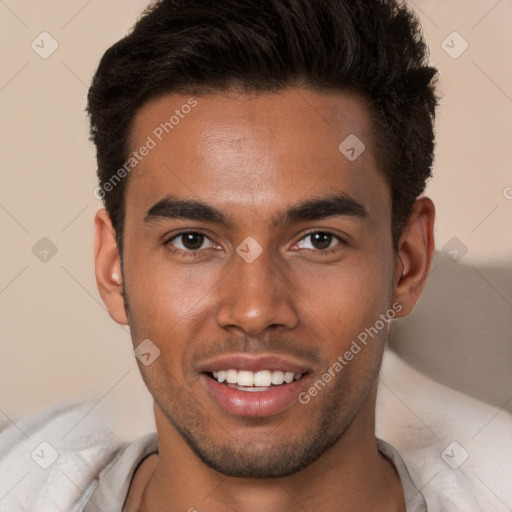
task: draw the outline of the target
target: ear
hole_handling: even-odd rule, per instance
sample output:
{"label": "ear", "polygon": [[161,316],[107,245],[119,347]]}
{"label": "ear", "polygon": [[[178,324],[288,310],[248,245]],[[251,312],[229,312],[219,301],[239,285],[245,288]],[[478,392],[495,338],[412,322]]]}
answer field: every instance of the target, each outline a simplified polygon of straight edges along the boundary
{"label": "ear", "polygon": [[122,294],[121,271],[120,258],[115,236],[115,231],[111,222],[110,218],[106,209],[101,209],[97,211],[95,218],[95,242],[94,246],[95,266],[95,272],[98,289],[103,300],[112,319],[118,323],[124,325],[128,325],[128,320],[124,306],[124,302]]}
{"label": "ear", "polygon": [[428,278],[435,247],[434,234],[435,207],[432,201],[425,196],[416,201],[412,213],[400,239],[395,257],[395,270],[393,278],[393,302],[397,302],[402,305],[402,310],[395,316],[399,317],[405,317],[412,311],[424,288]]}

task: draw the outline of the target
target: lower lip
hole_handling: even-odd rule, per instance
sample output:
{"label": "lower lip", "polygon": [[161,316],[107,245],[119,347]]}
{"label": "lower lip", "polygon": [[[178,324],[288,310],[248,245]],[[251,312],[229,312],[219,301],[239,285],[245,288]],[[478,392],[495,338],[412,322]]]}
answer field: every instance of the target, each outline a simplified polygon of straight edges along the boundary
{"label": "lower lip", "polygon": [[265,391],[251,392],[240,391],[218,382],[203,373],[202,378],[210,394],[220,407],[229,413],[239,416],[258,418],[274,415],[286,409],[295,403],[300,392],[304,387],[307,377],[303,376],[300,380],[287,384],[271,387],[271,389]]}

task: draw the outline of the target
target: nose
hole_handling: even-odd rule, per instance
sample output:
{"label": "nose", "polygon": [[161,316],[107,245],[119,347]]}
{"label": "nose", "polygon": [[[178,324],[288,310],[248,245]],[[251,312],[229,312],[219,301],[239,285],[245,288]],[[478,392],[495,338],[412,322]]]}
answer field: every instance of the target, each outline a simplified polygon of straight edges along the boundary
{"label": "nose", "polygon": [[297,298],[293,290],[293,285],[289,283],[282,262],[280,265],[270,257],[265,251],[253,261],[249,263],[237,254],[233,254],[232,268],[219,285],[218,294],[217,321],[219,326],[230,329],[240,330],[248,336],[260,336],[266,329],[273,328],[293,329],[299,323],[299,316],[295,305]]}

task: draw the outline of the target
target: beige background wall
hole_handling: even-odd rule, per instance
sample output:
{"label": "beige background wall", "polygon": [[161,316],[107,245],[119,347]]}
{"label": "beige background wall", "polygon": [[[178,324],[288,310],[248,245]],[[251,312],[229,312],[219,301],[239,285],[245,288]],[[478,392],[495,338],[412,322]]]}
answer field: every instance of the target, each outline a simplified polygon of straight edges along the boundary
{"label": "beige background wall", "polygon": [[[88,141],[88,126],[84,111],[88,85],[102,53],[129,29],[146,2],[142,0],[0,0],[0,218],[1,238],[0,271],[0,427],[56,402],[83,397],[96,398],[99,405],[129,394],[142,401],[148,399],[131,352],[129,331],[111,321],[96,289],[93,265],[93,214],[102,205],[92,194],[96,186],[94,148]],[[495,302],[483,304],[478,321],[485,333],[487,318],[485,307],[500,310],[491,327],[512,315],[510,265],[512,250],[512,144],[512,69],[509,58],[512,48],[512,3],[508,0],[417,0],[410,5],[419,13],[431,51],[432,62],[440,68],[442,100],[437,123],[438,143],[434,176],[427,189],[437,206],[437,240],[438,256],[450,275],[465,264],[483,292]],[[494,344],[503,347],[499,353],[486,351],[488,361],[510,358],[508,327],[492,331]],[[510,389],[502,365],[494,386]],[[414,339],[403,348],[414,361]],[[34,254],[48,249],[47,261],[43,262]],[[454,302],[453,311],[467,308],[467,304]],[[56,43],[59,47],[47,58],[40,57],[51,50]],[[449,380],[448,369],[439,378]],[[436,354],[431,363],[445,359]],[[503,268],[498,271],[487,271],[492,267]],[[467,324],[459,318],[460,328]],[[466,251],[459,263],[455,262]]]}

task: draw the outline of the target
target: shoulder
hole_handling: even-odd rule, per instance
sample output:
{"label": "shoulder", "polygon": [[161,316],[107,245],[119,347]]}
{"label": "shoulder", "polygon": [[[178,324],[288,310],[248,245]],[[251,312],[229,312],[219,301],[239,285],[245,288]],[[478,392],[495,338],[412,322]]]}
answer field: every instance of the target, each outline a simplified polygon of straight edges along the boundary
{"label": "shoulder", "polygon": [[14,424],[0,432],[0,469],[1,509],[14,512],[25,510],[50,512],[82,510],[79,504],[87,501],[85,494],[98,473],[119,450],[125,447],[125,441],[117,437],[108,426],[107,422],[100,421],[90,413],[96,404],[90,402],[53,407]]}
{"label": "shoulder", "polygon": [[488,512],[509,510],[512,503],[512,459],[508,454],[512,453],[512,416],[505,411],[470,397],[438,383],[421,374],[390,351],[386,351],[380,377],[377,405],[376,434],[396,448],[402,457],[416,486],[424,495],[430,511],[454,512],[461,510],[468,512],[484,510]]}

